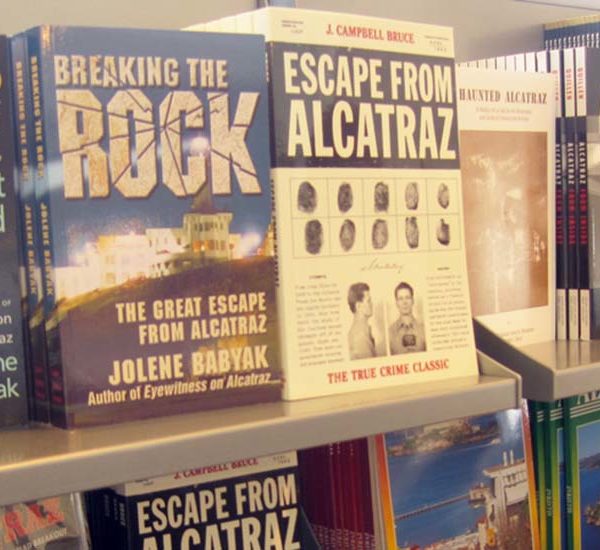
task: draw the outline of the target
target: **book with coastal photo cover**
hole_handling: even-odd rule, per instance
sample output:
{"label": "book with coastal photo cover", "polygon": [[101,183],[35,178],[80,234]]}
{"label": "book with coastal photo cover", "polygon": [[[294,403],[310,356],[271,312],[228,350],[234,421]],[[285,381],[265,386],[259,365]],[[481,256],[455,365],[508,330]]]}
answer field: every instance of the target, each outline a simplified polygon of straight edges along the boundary
{"label": "book with coastal photo cover", "polygon": [[285,376],[284,397],[293,399],[401,384],[432,381],[477,374],[465,258],[462,197],[457,137],[453,34],[449,28],[329,12],[269,8],[189,28],[264,34],[266,38],[271,105],[272,171],[276,207],[280,318]]}
{"label": "book with coastal photo cover", "polygon": [[378,534],[378,548],[391,550],[416,548],[424,550],[463,549],[533,550],[539,547],[532,460],[524,409],[512,409],[496,413],[449,421],[375,436],[371,457],[375,461],[382,529]]}
{"label": "book with coastal photo cover", "polygon": [[548,74],[499,72],[472,68],[457,68],[460,151],[463,191],[467,261],[473,316],[513,345],[522,345],[554,339],[555,286],[554,193],[554,133],[555,121],[554,98],[554,77]]}

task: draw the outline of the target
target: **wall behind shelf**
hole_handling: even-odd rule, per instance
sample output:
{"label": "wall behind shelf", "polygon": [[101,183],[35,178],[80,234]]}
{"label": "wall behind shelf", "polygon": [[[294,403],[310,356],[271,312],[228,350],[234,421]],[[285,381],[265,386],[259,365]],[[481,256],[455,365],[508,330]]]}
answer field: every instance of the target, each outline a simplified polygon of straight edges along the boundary
{"label": "wall behind shelf", "polygon": [[[541,23],[595,12],[583,9],[555,7],[541,4],[532,4],[510,0],[296,0],[297,7],[320,9],[394,18],[452,26],[456,31],[456,56],[458,61],[542,48]],[[4,8],[0,23],[0,33],[13,34],[28,27],[44,23],[59,24],[177,29],[191,24],[254,9],[254,0],[69,0],[4,0]]]}

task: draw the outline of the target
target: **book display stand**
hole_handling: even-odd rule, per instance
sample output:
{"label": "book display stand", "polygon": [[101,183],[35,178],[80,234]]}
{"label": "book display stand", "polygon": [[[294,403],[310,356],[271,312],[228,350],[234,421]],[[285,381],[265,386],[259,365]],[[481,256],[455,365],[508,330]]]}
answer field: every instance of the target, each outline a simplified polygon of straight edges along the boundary
{"label": "book display stand", "polygon": [[549,341],[516,348],[507,343],[475,320],[475,336],[478,349],[508,366],[522,378],[523,390],[523,398],[548,402],[591,391],[600,387],[600,341]]}
{"label": "book display stand", "polygon": [[68,492],[88,489],[243,458],[320,445],[331,441],[350,439],[382,432],[518,407],[521,396],[521,378],[483,354],[479,354],[480,376],[438,383],[391,388],[297,401],[264,404],[69,431],[52,428],[37,428],[3,433],[0,454],[0,505]]}

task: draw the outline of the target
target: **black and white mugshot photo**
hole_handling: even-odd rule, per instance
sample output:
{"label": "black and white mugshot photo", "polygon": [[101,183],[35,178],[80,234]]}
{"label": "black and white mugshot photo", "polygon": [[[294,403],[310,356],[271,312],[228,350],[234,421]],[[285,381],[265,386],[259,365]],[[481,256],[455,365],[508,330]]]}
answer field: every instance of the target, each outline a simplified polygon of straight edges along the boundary
{"label": "black and white mugshot photo", "polygon": [[347,296],[347,308],[351,317],[347,337],[349,358],[353,360],[362,359],[386,355],[386,347],[384,325],[383,302],[373,298],[370,283],[359,281],[349,285]]}
{"label": "black and white mugshot photo", "polygon": [[417,298],[412,284],[402,279],[393,289],[393,302],[388,302],[388,320],[389,324],[388,335],[391,355],[426,351],[425,326],[423,320],[421,302]]}

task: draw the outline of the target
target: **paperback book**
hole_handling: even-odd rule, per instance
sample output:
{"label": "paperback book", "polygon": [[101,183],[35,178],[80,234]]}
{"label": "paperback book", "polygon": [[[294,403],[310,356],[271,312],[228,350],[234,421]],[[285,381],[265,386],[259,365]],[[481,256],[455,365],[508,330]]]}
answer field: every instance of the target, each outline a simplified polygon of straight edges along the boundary
{"label": "paperback book", "polygon": [[280,399],[281,381],[275,295],[274,244],[268,146],[268,105],[262,37],[162,31],[42,26],[28,31],[31,92],[34,108],[39,179],[36,183],[42,239],[45,323],[50,367],[52,423],[67,428],[203,409]]}
{"label": "paperback book", "polygon": [[523,72],[510,73],[468,68],[457,68],[461,169],[462,175],[467,265],[473,316],[512,345],[523,345],[555,339],[555,186],[554,173],[555,139],[554,79],[551,75]]}
{"label": "paperback book", "polygon": [[90,548],[87,528],[81,495],[78,492],[61,496],[42,499],[0,507],[0,547],[4,550],[48,550],[53,549],[86,550]]}
{"label": "paperback book", "polygon": [[[104,537],[92,541],[108,547],[129,550],[139,549],[196,548],[219,550],[228,548],[316,550],[310,531],[306,529],[299,503],[296,454],[292,452],[272,456],[235,461],[178,472],[171,475],[131,482],[93,492],[91,522],[97,522],[91,532]],[[99,519],[105,509],[104,519]]]}
{"label": "paperback book", "polygon": [[462,193],[458,151],[453,36],[449,28],[326,12],[269,8],[193,28],[259,33],[266,37],[271,104],[272,178],[276,197],[278,284],[286,384],[283,396],[292,399],[400,384],[434,381],[477,374],[465,256]]}
{"label": "paperback book", "polygon": [[519,408],[493,414],[450,421],[376,436],[376,463],[384,530],[379,548],[394,550],[401,548],[419,548],[425,550],[441,548],[494,548],[506,550],[536,549],[539,543],[536,526],[534,484],[530,466],[531,454],[524,437],[523,415]]}
{"label": "paperback book", "polygon": [[0,35],[0,254],[2,269],[0,269],[0,427],[27,424],[29,411],[26,366],[26,351],[24,345],[24,337],[26,329],[22,307],[20,266],[23,260],[20,249],[21,237],[19,206],[15,182],[15,152],[16,146],[12,102],[10,54],[10,46],[7,37]]}

